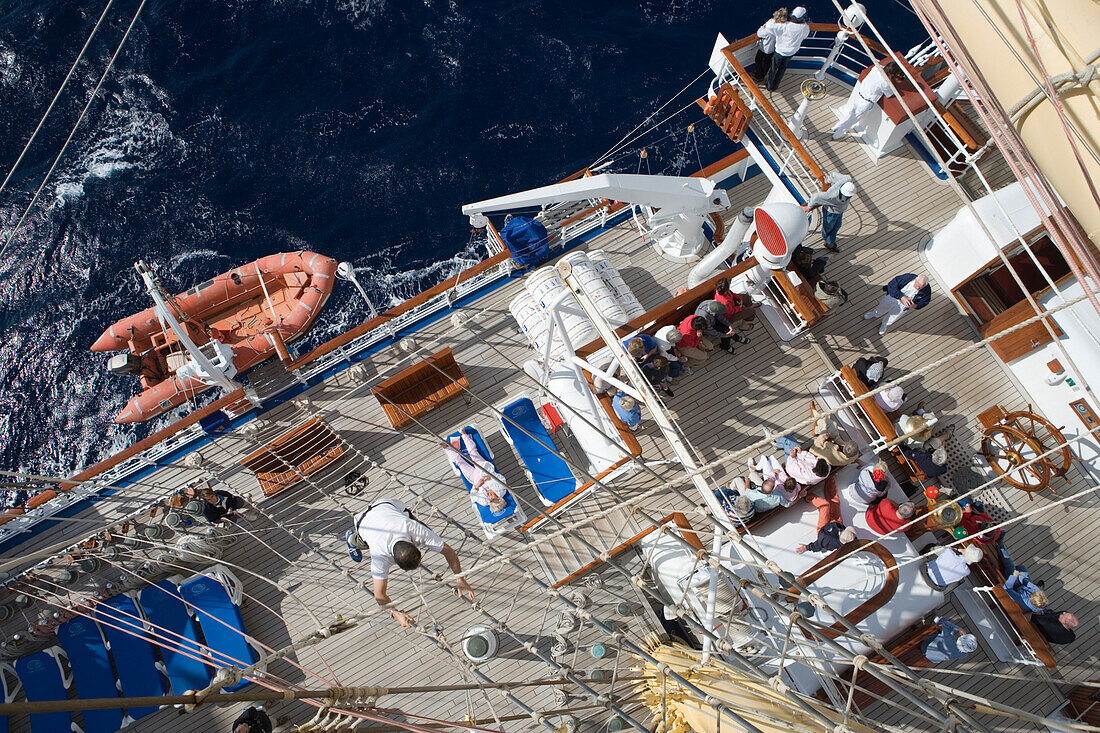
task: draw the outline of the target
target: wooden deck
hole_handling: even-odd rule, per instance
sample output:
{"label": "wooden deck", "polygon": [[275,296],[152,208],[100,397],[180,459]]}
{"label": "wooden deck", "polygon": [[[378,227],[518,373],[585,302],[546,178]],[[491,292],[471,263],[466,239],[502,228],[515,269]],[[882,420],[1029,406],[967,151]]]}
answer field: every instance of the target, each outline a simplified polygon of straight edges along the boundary
{"label": "wooden deck", "polygon": [[[576,535],[545,541],[560,527],[553,521],[522,537],[514,533],[487,544],[470,502],[439,448],[440,438],[467,424],[477,424],[528,517],[537,517],[542,507],[502,435],[494,405],[524,390],[534,396],[539,386],[520,367],[532,354],[506,308],[522,282],[513,280],[469,305],[462,325],[441,318],[414,335],[419,351],[411,356],[391,347],[258,418],[252,432],[238,430],[203,447],[201,469],[178,460],[124,493],[130,504],[115,501],[88,509],[74,520],[105,521],[161,492],[203,477],[250,497],[264,516],[224,554],[223,561],[238,565],[248,596],[243,611],[248,630],[258,641],[277,649],[336,615],[374,609],[368,565],[348,560],[343,537],[351,516],[381,496],[399,498],[457,549],[466,570],[490,563],[470,578],[485,611],[520,638],[500,634],[502,651],[478,669],[496,682],[551,677],[548,665],[520,644],[529,641],[547,655],[562,606],[509,565],[488,562],[502,551],[550,584],[646,526],[641,513],[685,512],[696,526],[704,525],[694,493],[665,492],[608,515]],[[862,315],[879,301],[882,284],[898,273],[923,271],[916,244],[951,218],[961,204],[949,186],[933,178],[919,156],[907,148],[874,165],[854,141],[828,142],[829,103],[839,104],[838,84],[828,99],[813,104],[807,146],[826,171],[843,170],[853,174],[861,190],[845,217],[838,255],[831,255],[826,276],[839,280],[852,297],[805,336],[784,344],[761,323],[734,356],[716,353],[692,376],[683,378],[668,404],[701,461],[709,461],[809,417],[809,401],[820,379],[863,354],[886,354],[890,360],[890,379],[977,341],[976,332],[935,285],[931,305],[903,319],[884,337]],[[1082,622],[1075,645],[1057,649],[1057,670],[998,664],[983,647],[968,659],[927,671],[931,679],[1044,715],[1056,707],[1072,682],[1095,676],[1098,650],[1098,501],[1088,496],[1054,508],[1049,494],[1030,501],[1020,492],[993,489],[982,498],[1003,517],[1041,510],[1009,531],[1007,545],[1041,579],[1055,608],[1075,612]],[[443,561],[431,556],[426,570],[392,575],[389,594],[419,619],[417,630],[401,630],[384,613],[295,657],[327,682],[349,685],[440,684],[474,680],[459,648],[466,629],[491,620],[451,594]],[[974,416],[993,404],[1022,408],[1028,401],[990,352],[978,349],[925,375],[907,388],[909,403],[922,401],[956,431],[948,449],[953,470],[970,465],[978,439]],[[341,461],[266,500],[240,460],[311,416],[320,416],[341,438],[347,451]],[[443,347],[452,349],[471,390],[395,433],[370,391],[371,386]],[[598,236],[588,246],[606,251],[642,304],[649,309],[667,300],[685,283],[688,267],[662,261],[627,223]],[[656,615],[627,577],[605,568],[598,588],[575,582],[594,614],[621,622],[634,639],[660,628]],[[405,713],[449,720],[513,715],[520,711],[496,692],[384,696],[379,705]],[[566,661],[580,669],[625,673],[632,661],[591,625],[572,632]],[[139,733],[226,729],[241,708],[206,708],[186,716],[163,710],[129,727]],[[620,476],[611,485],[623,498],[640,495],[677,473],[668,465]],[[651,420],[636,433],[648,462],[673,457]],[[927,731],[928,722],[880,704],[867,712],[883,724]],[[760,175],[731,191],[731,213],[761,200],[768,188]],[[91,525],[73,521],[20,547],[27,553],[88,531]],[[556,519],[567,523],[615,502],[598,490]],[[524,688],[512,693],[536,710],[558,709],[552,688]],[[792,70],[773,102],[782,114],[791,112],[790,97],[802,77]],[[314,711],[303,703],[279,703],[271,713],[305,723]],[[303,686],[320,683],[283,661],[270,671]],[[345,492],[345,477],[354,470],[367,478],[366,488],[354,496]],[[608,715],[598,708],[579,715],[588,730],[600,730]],[[1086,478],[1073,467],[1060,496],[1087,488]],[[984,717],[991,730],[1037,730],[993,717]],[[938,612],[958,622],[966,617],[950,600]],[[608,656],[597,660],[588,651],[597,640],[609,644]],[[535,729],[529,720],[504,724],[506,731]],[[615,605],[626,600],[632,615],[616,617]],[[12,731],[29,730],[24,717],[12,720]],[[637,572],[637,560],[626,553],[619,558]],[[738,472],[731,468],[716,472],[718,482]],[[624,702],[626,709],[648,719],[635,703]],[[630,685],[617,683],[613,694],[627,694]],[[9,636],[23,621],[3,626]],[[259,577],[278,579],[279,588]]]}

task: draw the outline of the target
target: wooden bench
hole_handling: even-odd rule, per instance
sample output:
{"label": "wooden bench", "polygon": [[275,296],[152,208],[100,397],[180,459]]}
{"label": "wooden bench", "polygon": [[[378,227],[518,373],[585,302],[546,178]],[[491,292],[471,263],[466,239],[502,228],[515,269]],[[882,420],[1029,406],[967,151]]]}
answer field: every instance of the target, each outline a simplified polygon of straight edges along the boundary
{"label": "wooden bench", "polygon": [[470,385],[455,360],[450,347],[444,349],[386,379],[371,389],[372,394],[377,398],[389,422],[396,431],[413,423],[418,418],[445,403],[461,395]]}
{"label": "wooden bench", "polygon": [[[886,651],[910,668],[931,667],[931,662],[923,656],[921,646],[925,640],[939,631],[940,626],[930,623],[920,623],[885,643]],[[855,682],[856,690],[853,696],[853,706],[857,709],[863,709],[877,702],[879,698],[888,698],[892,692],[886,684],[866,671],[862,669],[856,676]],[[835,682],[842,696],[846,698],[849,692],[850,672],[840,673]],[[869,658],[869,663],[884,664],[888,661],[880,654],[875,654]],[[823,688],[814,696],[823,701],[829,702],[827,694]]]}
{"label": "wooden bench", "polygon": [[270,497],[310,476],[344,456],[345,448],[339,437],[320,417],[314,417],[297,427],[283,434],[265,446],[242,459],[241,463],[254,472],[264,497]]}
{"label": "wooden bench", "polygon": [[[872,448],[879,453],[886,445],[898,439],[898,435],[891,420],[872,395],[858,401],[856,408],[862,418],[858,422],[867,430],[872,441]],[[851,367],[846,365],[842,367],[839,373],[839,384],[847,394],[841,395],[845,400],[856,399],[868,394],[869,390]],[[919,481],[927,481],[927,476],[911,461],[906,458],[899,446],[895,445],[888,449],[905,471],[913,478]]]}

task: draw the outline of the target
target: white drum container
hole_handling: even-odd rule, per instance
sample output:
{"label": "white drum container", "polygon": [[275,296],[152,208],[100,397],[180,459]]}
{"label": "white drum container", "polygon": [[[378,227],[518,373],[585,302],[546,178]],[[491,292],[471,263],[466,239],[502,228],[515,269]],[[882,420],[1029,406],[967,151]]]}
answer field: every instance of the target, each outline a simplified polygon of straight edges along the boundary
{"label": "white drum container", "polygon": [[527,278],[526,287],[533,300],[551,317],[549,309],[562,293],[567,293],[561,304],[572,309],[575,313],[562,312],[561,314],[565,329],[573,348],[579,348],[597,337],[596,329],[583,315],[574,314],[583,312],[575,297],[571,294],[563,280],[552,266],[538,269]]}
{"label": "white drum container", "polygon": [[564,256],[561,261],[570,263],[572,269],[572,273],[581,288],[592,300],[601,314],[615,326],[624,325],[629,319],[617,297],[600,273],[594,262],[583,252],[577,251]]}
{"label": "white drum container", "polygon": [[611,291],[615,294],[620,306],[626,314],[629,320],[645,313],[645,309],[634,295],[603,250],[595,250],[588,253],[588,258],[595,265],[597,270]]}
{"label": "white drum container", "polygon": [[509,310],[515,320],[541,358],[545,352],[549,326],[548,316],[526,291],[521,291],[509,305]]}

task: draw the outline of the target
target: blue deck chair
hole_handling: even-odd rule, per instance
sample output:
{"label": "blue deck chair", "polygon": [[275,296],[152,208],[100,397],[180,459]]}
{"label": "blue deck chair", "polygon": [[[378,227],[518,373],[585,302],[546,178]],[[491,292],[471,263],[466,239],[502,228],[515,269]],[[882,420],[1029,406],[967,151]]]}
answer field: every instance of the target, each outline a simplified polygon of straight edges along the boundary
{"label": "blue deck chair", "polygon": [[182,694],[188,690],[202,690],[212,681],[213,669],[194,657],[203,657],[203,645],[200,639],[198,627],[181,598],[177,586],[166,580],[145,588],[140,592],[139,601],[142,609],[156,632],[164,638],[164,644],[159,651],[173,694]]}
{"label": "blue deck chair", "polygon": [[[471,494],[471,500],[482,524],[483,529],[489,540],[526,522],[527,517],[516,501],[510,490],[505,497],[505,509],[498,514],[494,514],[489,507],[475,502]],[[496,467],[492,454],[476,426],[470,425],[462,430],[471,436],[480,453],[495,469]],[[452,468],[469,493],[473,488],[457,466],[451,461]],[[457,432],[448,436],[448,442],[458,438],[460,442],[459,453],[464,456],[469,455],[461,438],[461,434]]]}
{"label": "blue deck chair", "polygon": [[577,487],[576,479],[563,459],[553,450],[554,442],[539,418],[534,404],[529,397],[524,396],[505,405],[501,410],[504,415],[500,418],[505,437],[518,455],[528,476],[545,505],[550,506],[573,493]]}
{"label": "blue deck chair", "polygon": [[[238,607],[231,598],[226,586],[219,580],[206,574],[201,574],[180,585],[180,592],[186,602],[194,608],[212,660],[216,667],[231,666],[244,667],[257,661],[259,657],[248,641],[243,620]],[[229,692],[238,691],[251,683],[244,678],[239,684],[223,688]]]}
{"label": "blue deck chair", "polygon": [[[71,676],[66,676],[60,660],[63,653],[57,646],[22,657],[15,662],[14,667],[29,702],[68,700],[67,689],[71,686],[72,680]],[[70,733],[75,729],[70,712],[52,712],[50,713],[34,713],[29,716],[32,733]]]}
{"label": "blue deck chair", "polygon": [[[115,673],[98,625],[89,618],[76,618],[58,626],[57,636],[69,660],[79,697],[89,699],[118,697],[119,693]],[[85,726],[85,733],[113,733],[122,727],[123,714],[120,708],[99,710],[83,710],[82,715]]]}
{"label": "blue deck chair", "polygon": [[[124,697],[141,697],[165,695],[168,691],[164,678],[160,672],[150,636],[144,627],[133,600],[124,594],[109,599],[96,609],[96,614],[108,642]],[[135,720],[157,711],[158,707],[147,707],[127,708],[128,717]]]}

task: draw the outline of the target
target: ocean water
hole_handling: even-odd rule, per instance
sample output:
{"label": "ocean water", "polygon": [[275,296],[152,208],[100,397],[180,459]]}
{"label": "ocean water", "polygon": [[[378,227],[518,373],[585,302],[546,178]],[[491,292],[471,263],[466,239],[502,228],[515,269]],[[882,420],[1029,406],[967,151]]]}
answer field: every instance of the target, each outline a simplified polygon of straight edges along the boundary
{"label": "ocean water", "polygon": [[[111,418],[139,388],[135,379],[107,374],[106,356],[87,349],[110,323],[150,304],[131,266],[138,258],[155,263],[167,288],[174,293],[268,253],[308,248],[352,263],[375,303],[384,308],[435,284],[481,256],[459,209],[463,203],[553,182],[593,162],[704,70],[717,31],[732,39],[751,33],[775,8],[758,0],[725,1],[335,0],[148,0],[102,89],[22,226],[15,228],[139,5],[137,0],[117,0],[38,138],[0,196],[0,353],[0,468],[61,476],[130,444],[161,423],[118,427]],[[0,170],[9,171],[106,3],[70,0],[8,0],[0,12]],[[687,174],[730,150],[727,143],[693,106],[616,156],[612,170]],[[364,318],[364,305],[349,285],[341,281],[306,345],[331,337]],[[923,35],[909,9],[894,0],[864,0],[870,12],[898,48],[905,50]],[[837,13],[825,1],[807,2],[812,20],[833,21]],[[693,99],[684,95],[650,122],[662,119]],[[637,152],[643,143],[652,154],[642,163]]]}

